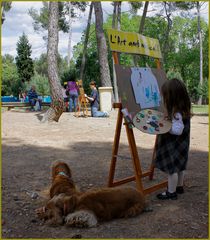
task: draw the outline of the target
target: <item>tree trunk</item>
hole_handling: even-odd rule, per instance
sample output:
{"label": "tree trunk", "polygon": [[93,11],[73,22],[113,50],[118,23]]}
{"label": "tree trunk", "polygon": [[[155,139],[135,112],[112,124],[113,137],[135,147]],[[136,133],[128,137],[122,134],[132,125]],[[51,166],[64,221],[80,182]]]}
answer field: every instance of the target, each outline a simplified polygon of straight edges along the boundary
{"label": "tree trunk", "polygon": [[146,1],[144,7],[143,14],[141,20],[139,29],[139,33],[142,34],[144,29],[145,21],[148,8],[149,2],[150,1]]}
{"label": "tree trunk", "polygon": [[60,82],[58,78],[57,56],[58,54],[58,2],[50,2],[49,5],[49,17],[48,38],[48,50],[47,54],[48,70],[48,76],[50,87],[51,92],[52,102],[51,106],[45,114],[42,120],[42,122],[49,121],[54,121],[58,122],[59,119],[64,110],[64,106],[65,106],[62,94],[62,90]]}
{"label": "tree trunk", "polygon": [[5,2],[1,2],[1,14],[2,12],[1,16],[1,20],[2,24],[4,23],[5,19],[5,12],[9,11],[11,8],[12,2],[7,2],[3,1]]}
{"label": "tree trunk", "polygon": [[70,1],[69,3],[69,31],[68,46],[68,50],[67,61],[68,67],[70,67],[71,53],[71,48],[72,32],[72,19],[71,15],[72,5]]}
{"label": "tree trunk", "polygon": [[89,35],[90,27],[91,19],[92,15],[93,3],[91,2],[89,13],[87,26],[86,31],[85,39],[84,44],[83,53],[81,66],[80,73],[80,79],[83,80],[84,72],[85,68],[86,58],[87,47]]}
{"label": "tree trunk", "polygon": [[102,86],[106,86],[111,87],[110,68],[109,70],[108,57],[106,40],[103,29],[103,14],[102,9],[101,2],[93,2],[94,7],[95,11],[96,25],[96,33],[98,52],[100,69],[101,81]]}
{"label": "tree trunk", "polygon": [[[120,30],[121,20],[121,2],[114,2],[114,8],[113,12],[112,27],[113,29],[117,29]],[[112,57],[113,71],[113,84],[114,90],[115,102],[119,102],[118,88],[117,83],[115,70],[114,63],[114,61]],[[118,53],[118,58],[120,58],[120,56]]]}
{"label": "tree trunk", "polygon": [[[145,21],[147,13],[149,2],[150,1],[146,1],[144,5],[144,8],[143,13],[139,27],[139,34],[142,34],[144,29]],[[134,58],[133,59],[136,66],[137,66],[139,58],[139,57],[138,55],[134,55]],[[144,56],[141,57],[144,58]]]}
{"label": "tree trunk", "polygon": [[170,50],[169,42],[169,38],[170,32],[172,28],[172,22],[171,18],[172,12],[172,6],[173,6],[172,2],[163,2],[163,5],[165,10],[167,22],[167,30],[165,32],[165,39],[163,44],[162,53],[162,61],[164,62],[165,57]]}
{"label": "tree trunk", "polygon": [[[196,2],[197,13],[198,17],[198,35],[200,47],[200,85],[201,89],[203,85],[203,56],[202,37],[201,33],[200,18],[200,6],[199,2]],[[199,96],[198,104],[201,105],[202,103],[202,95]]]}

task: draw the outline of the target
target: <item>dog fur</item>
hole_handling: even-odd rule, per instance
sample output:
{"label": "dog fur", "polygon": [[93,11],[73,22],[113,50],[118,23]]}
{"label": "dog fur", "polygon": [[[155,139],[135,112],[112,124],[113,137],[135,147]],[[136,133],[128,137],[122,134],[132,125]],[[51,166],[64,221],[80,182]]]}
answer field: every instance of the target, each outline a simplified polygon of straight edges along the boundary
{"label": "dog fur", "polygon": [[65,193],[65,195],[70,196],[78,191],[75,184],[72,178],[72,174],[70,169],[66,162],[58,161],[56,162],[54,162],[52,166],[52,183],[50,189],[50,198],[52,198],[56,195],[58,195],[62,193]]}
{"label": "dog fur", "polygon": [[[50,199],[47,202],[44,207],[36,209],[35,211],[38,217],[41,219],[45,220],[47,224],[51,225],[55,225],[62,224],[63,222],[63,200],[64,200],[66,196],[71,196],[74,194],[78,194],[79,196],[79,192],[72,178],[71,170],[69,166],[65,162],[61,161],[57,161],[52,164],[52,174],[51,172],[52,177],[52,181],[51,186],[49,191],[49,195]],[[61,204],[61,200],[62,198],[62,202]]]}
{"label": "dog fur", "polygon": [[47,203],[46,207],[45,216],[48,224],[53,225],[57,225],[62,224],[65,217],[65,223],[67,226],[84,227],[93,227],[97,226],[98,222],[107,221],[118,218],[122,218],[133,217],[141,213],[145,208],[145,199],[142,193],[134,188],[130,187],[120,187],[116,188],[103,188],[92,190],[82,193],[74,194],[71,196],[67,196],[64,194],[60,194],[55,196]]}

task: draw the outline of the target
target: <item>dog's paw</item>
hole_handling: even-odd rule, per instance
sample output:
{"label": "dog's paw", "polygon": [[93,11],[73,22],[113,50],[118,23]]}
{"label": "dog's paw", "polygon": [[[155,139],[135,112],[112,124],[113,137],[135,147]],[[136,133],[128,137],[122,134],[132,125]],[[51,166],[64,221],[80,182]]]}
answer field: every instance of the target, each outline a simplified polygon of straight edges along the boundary
{"label": "dog's paw", "polygon": [[92,212],[85,210],[81,210],[67,215],[65,219],[65,222],[67,226],[80,227],[80,228],[85,227],[96,227],[98,222],[97,223],[97,219],[93,212]]}
{"label": "dog's paw", "polygon": [[36,209],[35,212],[38,218],[43,219],[46,217],[46,208],[44,207],[43,207]]}

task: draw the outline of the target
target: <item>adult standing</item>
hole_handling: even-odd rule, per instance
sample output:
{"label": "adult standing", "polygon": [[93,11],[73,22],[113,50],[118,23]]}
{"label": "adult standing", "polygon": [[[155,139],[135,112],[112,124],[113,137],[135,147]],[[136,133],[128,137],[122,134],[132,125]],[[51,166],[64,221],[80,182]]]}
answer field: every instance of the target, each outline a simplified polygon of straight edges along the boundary
{"label": "adult standing", "polygon": [[68,81],[67,86],[67,91],[69,91],[69,112],[72,112],[74,107],[74,111],[76,111],[77,107],[78,99],[78,91],[79,89],[75,80],[76,80],[76,79],[72,77],[70,81]]}

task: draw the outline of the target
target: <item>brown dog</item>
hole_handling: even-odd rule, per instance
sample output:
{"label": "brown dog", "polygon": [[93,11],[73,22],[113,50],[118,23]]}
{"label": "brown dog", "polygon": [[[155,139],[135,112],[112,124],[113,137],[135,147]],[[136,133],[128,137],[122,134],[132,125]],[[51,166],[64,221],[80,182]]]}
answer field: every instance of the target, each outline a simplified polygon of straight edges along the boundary
{"label": "brown dog", "polygon": [[[52,182],[49,193],[50,197],[50,199],[44,207],[35,210],[36,213],[39,218],[42,219],[46,220],[48,224],[53,225],[62,224],[63,222],[63,217],[62,219],[63,211],[63,201],[66,195],[67,196],[72,196],[72,195],[77,193],[79,196],[79,191],[78,191],[72,178],[71,170],[70,169],[68,165],[64,162],[60,161],[57,161],[53,163],[52,168]],[[58,205],[60,204],[60,200],[62,197],[62,206]]]}
{"label": "brown dog", "polygon": [[133,217],[141,213],[145,208],[145,199],[142,193],[135,189],[131,187],[121,187],[117,188],[102,188],[94,190],[90,190],[84,193],[73,194],[72,196],[67,196],[64,194],[56,195],[47,203],[46,207],[45,216],[48,220],[47,224],[55,225],[62,224],[65,216],[65,221],[67,226],[86,227],[92,227],[97,226],[98,222],[111,220],[117,218],[122,218]]}
{"label": "brown dog", "polygon": [[65,162],[58,161],[52,164],[52,184],[50,190],[50,198],[52,198],[56,195],[63,193],[68,196],[70,196],[75,193],[77,192],[77,190],[74,181],[73,182],[71,171],[69,167]]}

